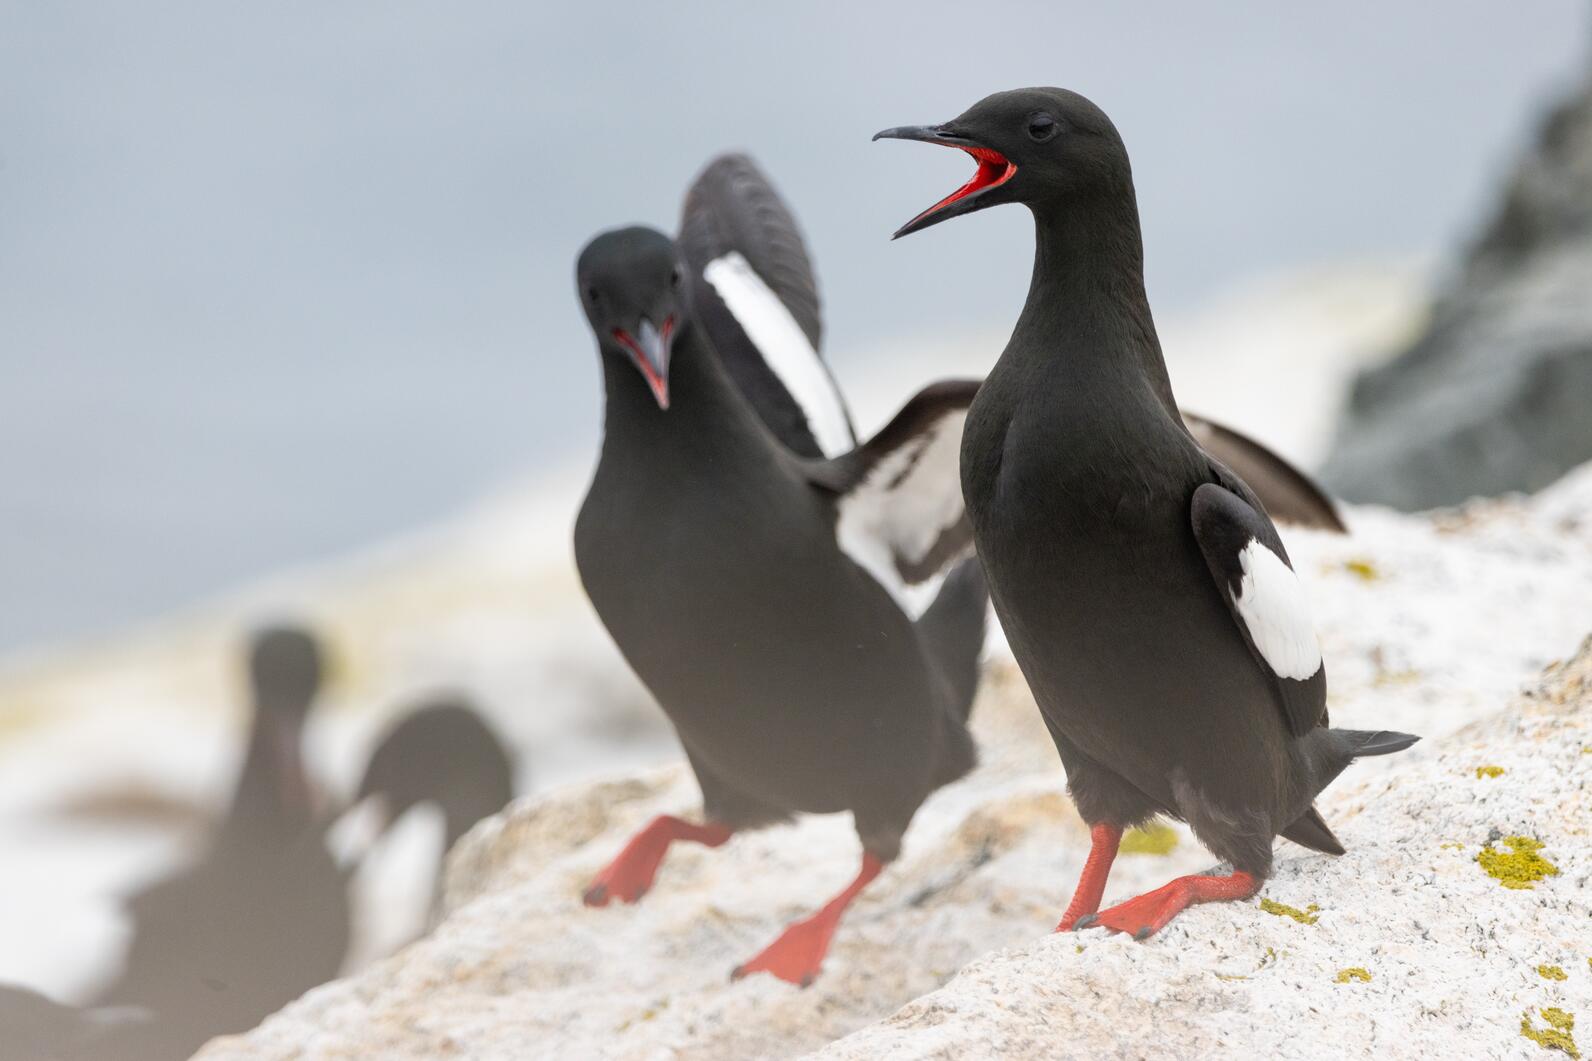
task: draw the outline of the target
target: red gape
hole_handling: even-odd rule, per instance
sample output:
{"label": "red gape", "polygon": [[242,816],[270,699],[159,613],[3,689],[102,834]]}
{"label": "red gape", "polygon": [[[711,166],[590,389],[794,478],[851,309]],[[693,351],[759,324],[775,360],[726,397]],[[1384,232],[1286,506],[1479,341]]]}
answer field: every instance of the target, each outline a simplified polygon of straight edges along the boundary
{"label": "red gape", "polygon": [[1137,939],[1143,939],[1164,927],[1180,912],[1189,906],[1204,902],[1245,899],[1259,891],[1260,882],[1251,874],[1238,870],[1228,876],[1191,875],[1178,878],[1160,888],[1115,906],[1091,918],[1084,919],[1086,924],[1096,924],[1113,930],[1132,934]]}
{"label": "red gape", "polygon": [[1120,826],[1104,823],[1097,823],[1091,827],[1091,850],[1071,901],[1055,930],[1059,932],[1072,930],[1080,918],[1097,913],[1112,865],[1117,854],[1123,832]]}
{"label": "red gape", "polygon": [[669,815],[663,815],[654,819],[634,836],[614,860],[598,874],[582,898],[587,906],[605,906],[614,898],[632,904],[649,890],[671,843],[677,840],[688,840],[710,847],[720,846],[732,836],[733,830],[719,823],[694,824]]}
{"label": "red gape", "polygon": [[777,939],[756,956],[733,971],[732,978],[737,979],[754,972],[765,971],[784,981],[804,987],[810,985],[816,977],[844,911],[856,897],[883,869],[883,865],[873,854],[865,852],[859,873],[851,884],[810,918],[790,924]]}

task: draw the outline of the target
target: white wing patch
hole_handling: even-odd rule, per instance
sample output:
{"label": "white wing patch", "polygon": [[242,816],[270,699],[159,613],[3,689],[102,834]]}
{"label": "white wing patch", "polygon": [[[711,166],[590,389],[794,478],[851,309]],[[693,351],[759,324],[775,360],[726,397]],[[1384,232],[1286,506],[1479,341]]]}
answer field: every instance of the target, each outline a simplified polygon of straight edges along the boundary
{"label": "white wing patch", "polygon": [[732,251],[708,263],[703,273],[772,370],[800,406],[815,439],[825,457],[834,457],[851,450],[856,444],[837,387],[799,325],[786,306],[739,252]]}
{"label": "white wing patch", "polygon": [[1239,555],[1242,576],[1234,604],[1261,656],[1278,676],[1301,681],[1310,678],[1321,668],[1322,658],[1306,594],[1297,576],[1281,558],[1257,540],[1252,539]]}
{"label": "white wing patch", "polygon": [[840,548],[888,590],[908,615],[916,619],[938,592],[940,577],[909,585],[899,569],[902,563],[910,566],[923,562],[942,534],[962,517],[964,506],[959,474],[960,443],[966,410],[947,413],[927,429],[879,460],[862,481],[839,500],[836,536]]}

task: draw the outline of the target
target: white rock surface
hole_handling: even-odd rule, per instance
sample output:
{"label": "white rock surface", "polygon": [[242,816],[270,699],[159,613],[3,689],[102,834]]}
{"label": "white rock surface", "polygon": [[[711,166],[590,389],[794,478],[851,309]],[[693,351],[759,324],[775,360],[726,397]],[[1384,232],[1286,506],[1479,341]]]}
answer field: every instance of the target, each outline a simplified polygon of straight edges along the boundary
{"label": "white rock surface", "polygon": [[[1592,648],[1534,678],[1555,657],[1569,657],[1592,625],[1592,469],[1584,469],[1542,496],[1418,518],[1355,509],[1351,539],[1296,533],[1288,541],[1320,626],[1337,725],[1422,732],[1428,739],[1408,753],[1352,767],[1320,803],[1351,853],[1336,861],[1280,842],[1277,871],[1262,898],[1318,911],[1313,925],[1266,913],[1254,902],[1197,908],[1142,945],[1098,931],[1049,936],[1086,854],[1085,832],[1067,800],[1053,750],[1015,668],[996,653],[974,718],[984,760],[972,777],[938,794],[919,812],[901,859],[865,893],[843,925],[822,977],[806,991],[761,976],[731,984],[728,971],[850,879],[858,852],[847,820],[830,817],[741,837],[715,852],[685,847],[670,856],[652,892],[637,906],[588,911],[578,901],[584,881],[652,814],[692,811],[697,794],[684,768],[673,767],[524,800],[472,833],[450,864],[447,919],[427,938],[349,979],[318,988],[248,1035],[212,1042],[202,1058],[781,1058],[821,1050],[827,1058],[1032,1056],[1539,1057],[1543,1048],[1521,1035],[1523,1016],[1542,1030],[1547,1006],[1592,1019]],[[1475,860],[1490,836],[1534,836],[1559,871],[1528,890],[1505,890]],[[1212,862],[1182,831],[1170,855],[1124,855],[1106,893],[1111,902]],[[1372,979],[1337,983],[1338,971],[1356,966]],[[1560,966],[1567,979],[1544,979],[1537,966]]]}

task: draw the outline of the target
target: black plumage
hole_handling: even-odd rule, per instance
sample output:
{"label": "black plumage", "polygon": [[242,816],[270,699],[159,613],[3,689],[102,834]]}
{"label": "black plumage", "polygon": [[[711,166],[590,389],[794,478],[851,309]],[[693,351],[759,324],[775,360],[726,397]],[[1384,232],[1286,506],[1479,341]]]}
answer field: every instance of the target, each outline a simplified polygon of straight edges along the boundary
{"label": "black plumage", "polygon": [[1335,503],[1312,477],[1254,439],[1223,425],[1184,411],[1183,421],[1198,444],[1241,479],[1264,504],[1265,512],[1278,522],[1346,534],[1347,528]]}
{"label": "black plumage", "polygon": [[[714,341],[739,318],[722,319],[713,334],[697,313],[705,280],[679,246],[658,232],[634,227],[605,234],[587,246],[576,268],[582,300],[601,353],[607,400],[602,455],[575,528],[576,555],[586,592],[620,649],[672,720],[703,790],[705,825],[659,818],[637,837],[588,889],[587,902],[632,901],[647,889],[670,841],[684,838],[717,846],[734,832],[784,820],[798,813],[852,812],[866,857],[857,881],[818,914],[794,926],[738,972],[765,971],[797,983],[815,976],[843,908],[898,852],[902,835],[926,795],[969,770],[975,757],[966,722],[976,686],[987,599],[976,561],[964,557],[917,620],[892,595],[906,572],[916,582],[965,556],[968,530],[960,512],[954,466],[956,432],[976,384],[948,384],[923,392],[873,440],[834,461],[815,460],[814,437],[777,437],[721,360]],[[756,310],[799,319],[807,304],[785,305],[773,277],[760,280],[779,301]],[[707,229],[700,195],[688,212],[687,232]],[[895,520],[928,494],[933,517]],[[729,223],[710,227],[733,241],[745,232]],[[735,249],[720,240],[703,253],[716,257]],[[748,264],[761,259],[754,243],[740,248]]]}
{"label": "black plumage", "polygon": [[503,808],[514,796],[514,761],[491,725],[464,699],[450,696],[429,701],[407,712],[383,734],[372,753],[357,791],[356,802],[375,797],[384,804],[384,817],[393,822],[415,806],[433,803],[442,810],[445,823],[445,851],[479,821]]}
{"label": "black plumage", "polygon": [[[1271,868],[1273,838],[1280,833],[1325,851],[1342,850],[1311,805],[1316,793],[1354,757],[1400,750],[1415,737],[1327,729],[1324,669],[1302,596],[1267,510],[1246,483],[1193,437],[1176,408],[1144,290],[1140,230],[1128,156],[1110,119],[1083,97],[1057,88],[995,94],[941,127],[900,127],[878,135],[960,147],[979,163],[972,181],[901,228],[898,236],[998,203],[1022,202],[1035,217],[1037,244],[1030,294],[1009,342],[970,410],[962,444],[961,475],[972,526],[998,615],[1054,738],[1081,814],[1093,827],[1094,851],[1061,928],[1091,920],[1140,935],[1155,931],[1189,903],[1252,895]],[[1235,868],[1232,876],[1193,876],[1095,916],[1121,829],[1159,814],[1185,819],[1202,842]]]}

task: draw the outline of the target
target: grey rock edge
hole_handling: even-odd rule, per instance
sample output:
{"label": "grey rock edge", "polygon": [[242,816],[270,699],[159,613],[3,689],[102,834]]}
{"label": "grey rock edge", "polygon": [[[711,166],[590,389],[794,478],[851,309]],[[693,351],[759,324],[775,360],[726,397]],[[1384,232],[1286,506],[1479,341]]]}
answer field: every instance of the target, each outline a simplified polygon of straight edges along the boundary
{"label": "grey rock edge", "polygon": [[1592,457],[1592,87],[1591,83],[1547,115],[1531,148],[1519,162],[1495,214],[1436,303],[1427,329],[1405,352],[1357,379],[1321,478],[1344,498],[1415,510],[1513,491],[1535,491]]}

